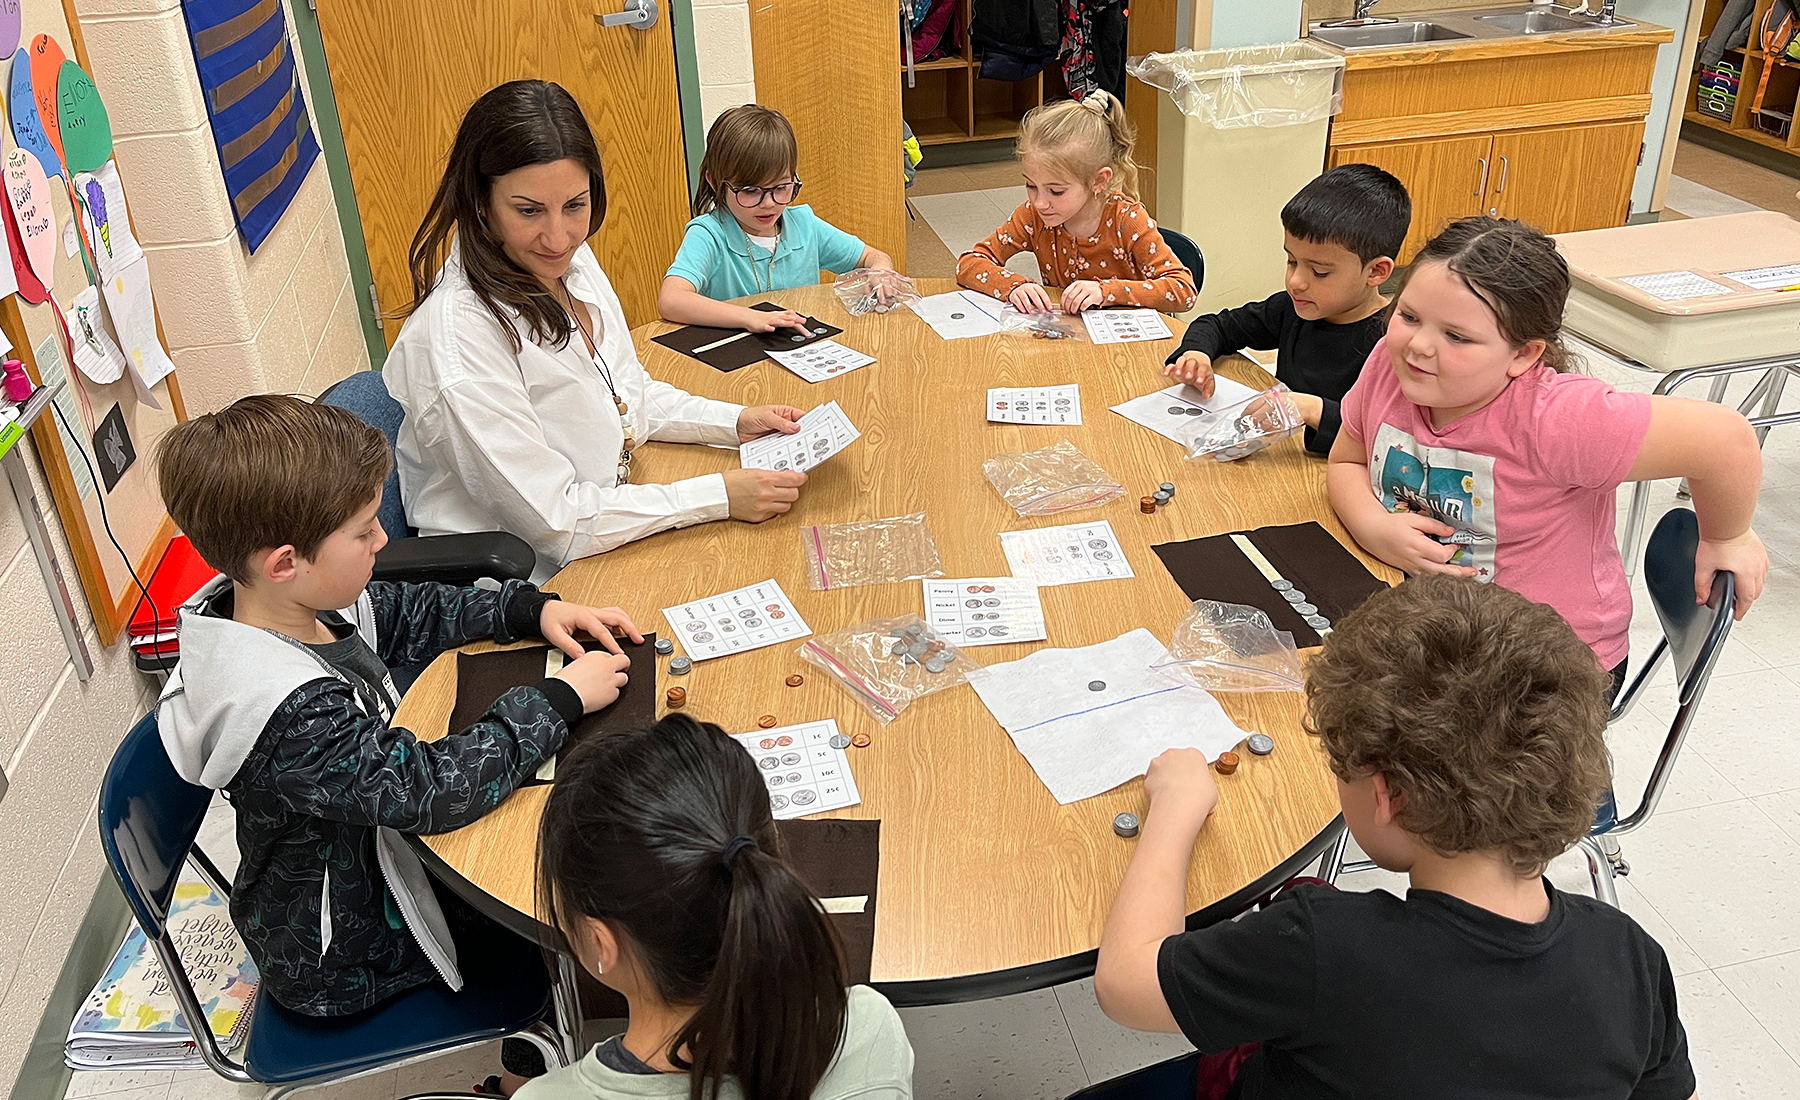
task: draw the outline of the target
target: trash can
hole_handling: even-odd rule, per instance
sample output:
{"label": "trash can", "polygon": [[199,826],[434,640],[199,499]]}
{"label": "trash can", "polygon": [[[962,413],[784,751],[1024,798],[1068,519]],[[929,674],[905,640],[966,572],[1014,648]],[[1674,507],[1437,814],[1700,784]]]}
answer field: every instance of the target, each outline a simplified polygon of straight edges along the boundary
{"label": "trash can", "polygon": [[1196,309],[1207,312],[1265,298],[1284,286],[1285,262],[1279,212],[1293,194],[1323,170],[1329,119],[1341,109],[1344,56],[1310,42],[1298,41],[1259,46],[1153,53],[1129,62],[1131,75],[1168,93],[1159,98],[1155,217],[1158,221],[1195,239],[1206,259],[1206,277]]}

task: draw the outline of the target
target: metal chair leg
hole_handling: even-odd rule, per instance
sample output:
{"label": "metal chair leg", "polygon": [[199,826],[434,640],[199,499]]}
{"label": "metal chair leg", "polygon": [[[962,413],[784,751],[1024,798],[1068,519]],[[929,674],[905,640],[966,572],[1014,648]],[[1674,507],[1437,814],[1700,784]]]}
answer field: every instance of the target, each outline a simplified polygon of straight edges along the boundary
{"label": "metal chair leg", "polygon": [[572,1065],[583,1057],[582,1042],[583,1020],[580,1006],[577,964],[571,955],[556,952],[557,972],[553,986],[554,1018],[557,1037],[563,1049],[562,1065]]}
{"label": "metal chair leg", "polygon": [[1321,858],[1317,877],[1334,885],[1343,868],[1345,855],[1349,838],[1347,827],[1342,830],[1334,843],[1329,847]]}
{"label": "metal chair leg", "polygon": [[1596,898],[1614,908],[1619,908],[1616,888],[1613,878],[1613,865],[1602,849],[1597,838],[1590,836],[1581,839],[1578,843],[1586,859]]}
{"label": "metal chair leg", "polygon": [[1597,838],[1601,852],[1607,859],[1616,877],[1625,877],[1629,875],[1630,869],[1628,862],[1623,858],[1620,845],[1614,834],[1608,833]]}
{"label": "metal chair leg", "polygon": [[1651,482],[1641,481],[1634,483],[1626,529],[1620,547],[1624,560],[1627,577],[1635,576],[1639,557],[1638,547],[1646,520]]}

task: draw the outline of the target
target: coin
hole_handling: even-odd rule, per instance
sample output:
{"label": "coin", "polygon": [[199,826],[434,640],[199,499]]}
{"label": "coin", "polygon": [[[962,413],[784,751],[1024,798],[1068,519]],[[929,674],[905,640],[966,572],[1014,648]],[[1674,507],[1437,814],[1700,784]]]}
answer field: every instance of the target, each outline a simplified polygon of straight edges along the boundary
{"label": "coin", "polygon": [[925,667],[928,672],[932,674],[940,674],[947,668],[948,662],[941,656],[934,656],[925,661]]}
{"label": "coin", "polygon": [[1106,686],[1104,681],[1095,680],[1088,683],[1087,688],[1092,692],[1097,692],[1105,690]]}
{"label": "coin", "polygon": [[1279,592],[1285,592],[1293,589],[1294,585],[1289,581],[1283,578],[1279,578],[1270,582],[1273,589]]}
{"label": "coin", "polygon": [[828,742],[831,748],[841,750],[850,746],[852,742],[850,738],[840,733],[832,736]]}
{"label": "coin", "polygon": [[764,729],[773,728],[777,723],[777,718],[772,715],[764,715],[758,719],[758,726]]}
{"label": "coin", "polygon": [[1297,604],[1306,602],[1306,598],[1305,594],[1297,589],[1291,588],[1282,592],[1283,598],[1291,604]]}
{"label": "coin", "polygon": [[1309,602],[1303,602],[1292,605],[1294,611],[1304,617],[1315,616],[1318,612],[1318,608],[1313,604]]}
{"label": "coin", "polygon": [[1328,629],[1331,625],[1330,620],[1322,615],[1313,615],[1306,618],[1307,624],[1315,630],[1321,630]]}
{"label": "coin", "polygon": [[869,735],[865,733],[859,733],[852,736],[851,741],[852,746],[858,748],[868,747],[871,743],[871,739]]}
{"label": "coin", "polygon": [[800,674],[795,673],[788,676],[785,681],[788,687],[796,687],[801,686],[804,682],[804,677]]}
{"label": "coin", "polygon": [[1250,752],[1257,755],[1269,755],[1274,749],[1275,745],[1273,739],[1266,734],[1258,733],[1252,733],[1247,739],[1246,745]]}
{"label": "coin", "polygon": [[1127,812],[1123,812],[1116,815],[1113,821],[1113,831],[1122,838],[1132,838],[1139,834],[1140,824],[1137,815]]}
{"label": "coin", "polygon": [[663,638],[658,638],[655,644],[655,650],[658,655],[668,655],[673,653],[674,649],[674,644],[671,639]]}

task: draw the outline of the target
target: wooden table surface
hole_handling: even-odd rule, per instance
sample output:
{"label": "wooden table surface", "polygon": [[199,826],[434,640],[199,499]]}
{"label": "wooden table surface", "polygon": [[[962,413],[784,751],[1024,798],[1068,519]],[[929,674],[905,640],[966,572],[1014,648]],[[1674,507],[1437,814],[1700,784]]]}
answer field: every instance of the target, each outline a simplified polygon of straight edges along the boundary
{"label": "wooden table surface", "polygon": [[[1164,387],[1159,365],[1175,341],[1104,346],[1008,335],[945,342],[909,309],[853,319],[823,285],[766,296],[846,329],[839,341],[877,358],[876,364],[813,386],[768,359],[727,374],[649,342],[663,323],[635,330],[637,349],[651,375],[698,394],[747,404],[788,403],[805,409],[835,398],[864,435],[813,472],[794,511],[758,526],[724,521],[668,532],[568,566],[547,586],[570,600],[626,607],[641,629],[669,632],[659,609],[774,577],[818,634],[874,618],[923,612],[919,581],[817,592],[810,588],[798,530],[802,526],[926,512],[948,578],[1007,575],[1000,531],[1109,519],[1137,577],[1041,588],[1049,641],[968,649],[982,665],[1019,659],[1040,646],[1085,647],[1142,626],[1165,640],[1189,603],[1150,545],[1260,526],[1317,520],[1355,550],[1327,503],[1323,460],[1304,454],[1297,437],[1242,462],[1189,464],[1174,443],[1109,411],[1109,406]],[[688,688],[687,713],[741,733],[770,713],[783,725],[834,717],[845,732],[871,734],[872,746],[848,751],[862,802],[830,816],[881,819],[881,857],[872,979],[912,1004],[967,999],[1037,987],[1089,974],[1105,918],[1134,846],[1111,831],[1114,814],[1145,811],[1141,778],[1092,798],[1060,807],[970,687],[961,686],[921,699],[884,728],[786,643],[696,664],[686,678],[669,678],[660,659],[658,690],[677,682]],[[1226,918],[1320,850],[1338,811],[1334,782],[1316,745],[1301,729],[1302,696],[1294,692],[1219,696],[1238,726],[1271,734],[1278,749],[1220,780],[1220,805],[1202,835],[1188,880],[1187,903],[1199,922]],[[445,867],[530,925],[536,827],[548,786],[523,788],[481,822],[424,840]],[[994,454],[1035,449],[1067,438],[1127,487],[1126,496],[1098,508],[1038,519],[1016,516],[984,479],[981,463]],[[1061,427],[988,424],[985,417],[987,387],[1080,383],[1083,425]],[[428,739],[443,735],[455,691],[454,658],[446,653],[409,690],[394,720]],[[665,482],[737,466],[733,451],[653,442],[638,450],[633,480]],[[1136,502],[1164,480],[1179,486],[1173,504],[1146,516]],[[1232,358],[1223,371],[1255,386],[1268,380],[1256,365]],[[948,280],[921,280],[922,294],[955,289]],[[1380,577],[1397,574],[1359,553]],[[797,690],[783,683],[795,671],[807,677]]]}

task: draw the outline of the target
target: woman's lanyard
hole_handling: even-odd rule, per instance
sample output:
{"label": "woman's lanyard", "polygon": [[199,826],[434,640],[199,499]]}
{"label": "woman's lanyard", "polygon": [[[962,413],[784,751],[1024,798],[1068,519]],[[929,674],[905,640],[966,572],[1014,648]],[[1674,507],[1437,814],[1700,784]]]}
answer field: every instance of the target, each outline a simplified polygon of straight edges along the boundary
{"label": "woman's lanyard", "polygon": [[578,308],[566,285],[566,280],[559,280],[569,307],[569,314],[584,338],[596,367],[613,400],[620,419],[622,435],[622,445],[618,463],[617,484],[629,484],[632,464],[632,447],[635,442],[635,428],[628,415],[630,407],[619,395],[612,372],[599,348],[594,335],[581,319],[581,313],[585,311],[585,304]]}

